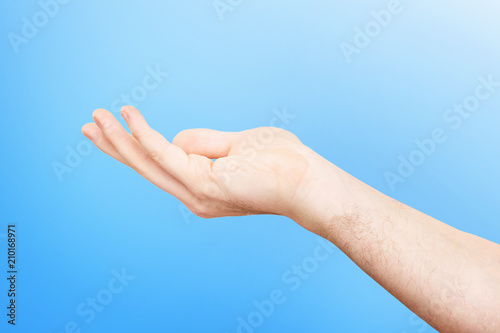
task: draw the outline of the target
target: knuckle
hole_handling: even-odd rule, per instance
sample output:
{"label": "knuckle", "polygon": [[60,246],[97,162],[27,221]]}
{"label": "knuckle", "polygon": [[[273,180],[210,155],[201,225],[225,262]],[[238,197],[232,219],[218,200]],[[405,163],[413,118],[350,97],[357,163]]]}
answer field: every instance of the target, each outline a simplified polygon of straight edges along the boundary
{"label": "knuckle", "polygon": [[132,130],[132,134],[139,142],[143,143],[150,139],[154,138],[155,134],[156,131],[149,127],[145,128],[134,129]]}
{"label": "knuckle", "polygon": [[157,150],[149,150],[148,153],[149,157],[155,161],[156,162],[161,162],[162,160],[160,152]]}
{"label": "knuckle", "polygon": [[140,129],[133,129],[132,132],[133,135],[137,140],[142,141],[150,134],[150,129],[142,129],[138,128]]}

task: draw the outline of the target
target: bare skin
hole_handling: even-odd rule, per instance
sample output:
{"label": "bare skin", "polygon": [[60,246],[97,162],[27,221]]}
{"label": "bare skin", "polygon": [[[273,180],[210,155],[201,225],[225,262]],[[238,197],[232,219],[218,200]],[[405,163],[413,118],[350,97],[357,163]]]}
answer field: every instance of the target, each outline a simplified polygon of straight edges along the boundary
{"label": "bare skin", "polygon": [[171,144],[160,134],[150,128],[138,110],[130,106],[124,106],[121,113],[132,134],[128,133],[109,111],[98,109],[93,114],[94,123],[85,124],[81,131],[102,151],[132,168],[155,185],[176,197],[197,215],[206,218],[260,214],[276,214],[289,217],[305,228],[329,240],[353,260],[358,266],[410,309],[440,332],[500,332],[500,245],[456,229],[384,195],[335,166],[307,147],[292,133],[276,128],[261,128],[235,133],[221,132],[204,129],[187,130],[178,134]]}

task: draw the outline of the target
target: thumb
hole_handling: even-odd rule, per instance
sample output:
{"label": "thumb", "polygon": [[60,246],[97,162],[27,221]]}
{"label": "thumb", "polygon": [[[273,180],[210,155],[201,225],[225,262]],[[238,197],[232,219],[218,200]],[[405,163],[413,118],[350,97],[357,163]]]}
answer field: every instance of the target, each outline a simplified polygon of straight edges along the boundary
{"label": "thumb", "polygon": [[204,156],[211,159],[215,159],[228,156],[232,146],[234,145],[238,137],[239,133],[235,132],[224,132],[208,129],[189,129],[181,132],[173,139],[172,143],[182,149],[188,154],[195,154]]}

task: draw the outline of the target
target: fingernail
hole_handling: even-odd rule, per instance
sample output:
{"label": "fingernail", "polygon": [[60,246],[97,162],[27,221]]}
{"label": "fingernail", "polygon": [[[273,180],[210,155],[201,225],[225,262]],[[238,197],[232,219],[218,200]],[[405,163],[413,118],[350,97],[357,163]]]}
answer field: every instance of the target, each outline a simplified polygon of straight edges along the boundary
{"label": "fingernail", "polygon": [[101,124],[97,118],[93,118],[94,122],[100,127],[102,127]]}
{"label": "fingernail", "polygon": [[128,115],[125,110],[121,110],[121,116],[122,116],[124,120],[128,122]]}
{"label": "fingernail", "polygon": [[92,137],[91,133],[90,133],[86,131],[82,133],[88,138],[88,139],[92,141],[93,140]]}

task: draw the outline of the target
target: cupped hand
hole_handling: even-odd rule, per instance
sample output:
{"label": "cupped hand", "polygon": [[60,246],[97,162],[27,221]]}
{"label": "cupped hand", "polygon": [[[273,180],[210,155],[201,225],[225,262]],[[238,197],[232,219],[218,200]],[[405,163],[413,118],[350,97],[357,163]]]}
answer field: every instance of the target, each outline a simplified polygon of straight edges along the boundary
{"label": "cupped hand", "polygon": [[126,164],[152,183],[176,197],[195,214],[204,218],[258,214],[277,214],[291,217],[301,203],[308,197],[315,177],[310,164],[314,153],[308,148],[292,133],[279,128],[265,127],[239,132],[223,132],[206,129],[193,129],[183,131],[176,136],[171,143],[159,133],[151,128],[137,109],[131,106],[126,106],[120,111],[130,130],[130,135],[110,112],[103,109],[96,109],[93,114],[94,123],[89,123],[83,126],[82,131],[99,149],[122,163]]}

